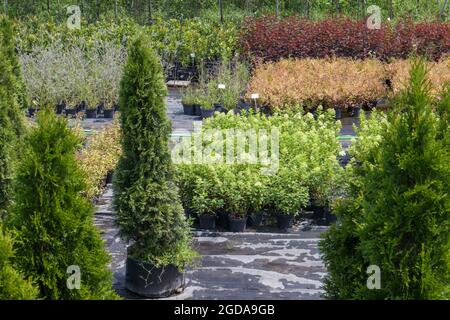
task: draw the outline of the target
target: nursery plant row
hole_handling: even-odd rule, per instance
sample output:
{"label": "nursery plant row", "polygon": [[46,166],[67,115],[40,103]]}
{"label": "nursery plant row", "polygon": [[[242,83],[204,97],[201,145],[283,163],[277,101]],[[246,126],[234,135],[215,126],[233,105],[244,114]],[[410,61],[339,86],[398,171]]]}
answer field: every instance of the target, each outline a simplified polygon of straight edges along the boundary
{"label": "nursery plant row", "polygon": [[450,24],[446,22],[427,22],[415,23],[409,19],[395,23],[383,21],[379,29],[368,28],[366,20],[356,21],[348,18],[313,21],[296,17],[281,19],[274,17],[250,18],[243,23],[238,42],[244,54],[257,59],[275,61],[285,58],[304,58],[347,57],[363,59],[368,58],[377,58],[387,62],[392,58],[405,59],[414,54],[424,56],[431,60],[437,60],[450,52]]}
{"label": "nursery plant row", "polygon": [[[376,59],[356,60],[344,58],[320,59],[308,59],[287,59],[276,62],[270,62],[257,65],[250,77],[248,64],[237,61],[223,61],[216,70],[201,77],[199,83],[184,90],[182,100],[185,114],[201,116],[208,119],[215,112],[227,112],[232,110],[236,113],[246,112],[250,109],[262,109],[265,113],[283,112],[295,110],[300,111],[306,110],[314,112],[318,106],[335,109],[337,118],[341,118],[344,111],[357,116],[362,108],[371,109],[377,105],[377,101],[389,98],[404,89],[408,78],[412,60],[396,60],[387,64]],[[428,62],[429,76],[432,86],[432,95],[438,95],[445,83],[450,80],[450,58],[444,56],[439,62]]]}
{"label": "nursery plant row", "polygon": [[[342,58],[332,59],[290,59],[258,65],[249,83],[246,96],[247,100],[251,100],[251,93],[259,93],[259,103],[271,110],[283,110],[297,108],[313,109],[320,105],[329,108],[334,108],[340,111],[350,108],[358,107],[375,106],[377,100],[389,98],[405,88],[407,83],[411,66],[411,60],[396,60],[387,64],[375,59],[357,60]],[[432,85],[432,95],[438,95],[446,82],[450,81],[450,57],[444,57],[439,62],[427,62],[429,72],[428,76]]]}
{"label": "nursery plant row", "polygon": [[224,59],[230,59],[235,53],[239,53],[250,59],[277,60],[285,58],[322,58],[327,57],[378,58],[384,61],[394,58],[406,59],[413,53],[424,55],[433,60],[437,60],[450,51],[450,25],[445,22],[423,22],[401,21],[393,22],[383,21],[381,29],[368,29],[366,21],[336,18],[316,21],[311,21],[296,17],[277,19],[271,15],[257,18],[248,18],[240,23],[226,21],[222,23],[212,20],[195,18],[181,20],[156,17],[151,25],[142,26],[127,18],[121,18],[117,23],[101,20],[92,24],[85,25],[80,29],[70,30],[66,25],[49,22],[42,23],[39,19],[31,18],[25,21],[17,21],[17,45],[20,51],[28,53],[34,52],[36,47],[48,47],[53,45],[57,39],[64,45],[81,45],[86,48],[94,48],[98,41],[127,45],[127,40],[140,31],[151,37],[152,45],[160,56],[169,77],[173,78],[179,72],[181,77],[197,74],[199,67],[206,63]]}

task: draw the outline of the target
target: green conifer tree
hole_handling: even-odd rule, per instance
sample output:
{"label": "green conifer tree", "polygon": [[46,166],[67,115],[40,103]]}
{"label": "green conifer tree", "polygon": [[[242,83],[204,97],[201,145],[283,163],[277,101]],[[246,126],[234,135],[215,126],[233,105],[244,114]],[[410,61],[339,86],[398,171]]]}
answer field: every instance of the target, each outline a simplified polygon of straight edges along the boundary
{"label": "green conifer tree", "polygon": [[13,245],[12,239],[9,234],[5,233],[1,224],[0,225],[0,300],[32,300],[37,298],[38,292],[37,288],[30,282],[23,277],[12,265],[12,259],[14,258]]}
{"label": "green conifer tree", "polygon": [[123,152],[116,171],[114,185],[115,199],[114,203],[122,236],[133,243],[128,252],[131,257],[151,263],[157,266],[174,265],[181,269],[192,260],[194,253],[190,247],[191,238],[189,225],[183,213],[174,179],[174,171],[168,145],[171,124],[166,115],[165,99],[167,92],[160,61],[153,51],[148,47],[149,43],[143,35],[135,39],[131,45],[121,84],[120,99]]}
{"label": "green conifer tree", "polygon": [[5,218],[7,209],[11,202],[12,198],[11,184],[14,174],[14,166],[17,156],[19,138],[24,132],[23,112],[20,108],[19,101],[20,93],[22,90],[19,76],[20,70],[15,53],[14,48],[13,33],[11,25],[7,18],[0,16],[0,219]]}
{"label": "green conifer tree", "polygon": [[[384,134],[376,165],[365,178],[362,186],[364,218],[364,227],[361,233],[361,247],[368,264],[380,266],[381,272],[382,286],[378,293],[378,298],[391,299],[435,299],[450,298],[450,172],[450,146],[448,137],[449,131],[440,124],[447,119],[440,118],[430,94],[430,83],[427,77],[426,64],[421,60],[416,60],[411,67],[409,87],[397,99],[395,111],[391,116],[391,124]],[[442,113],[448,113],[449,106],[448,99],[440,108]]]}
{"label": "green conifer tree", "polygon": [[[112,290],[112,277],[106,266],[110,260],[104,249],[98,230],[93,224],[93,205],[81,195],[85,187],[83,174],[74,156],[81,143],[78,137],[68,126],[65,118],[58,118],[49,108],[38,113],[37,126],[32,129],[26,137],[15,190],[15,202],[8,219],[9,226],[16,230],[16,261],[21,270],[36,281],[42,297],[46,299],[108,299],[116,297]],[[78,267],[79,269],[80,288],[77,287],[77,279],[71,277]]]}
{"label": "green conifer tree", "polygon": [[[378,127],[372,134],[360,136],[356,146],[357,156],[348,169],[350,182],[349,197],[337,204],[337,214],[341,220],[327,232],[320,246],[329,272],[325,285],[328,298],[340,299],[450,299],[450,166],[450,132],[449,128],[450,100],[449,85],[445,88],[439,100],[434,100],[430,94],[430,83],[427,79],[426,63],[419,59],[411,67],[409,87],[394,100],[396,106],[389,116],[389,124]],[[371,265],[379,266],[381,273],[381,290],[367,288],[367,267]]]}

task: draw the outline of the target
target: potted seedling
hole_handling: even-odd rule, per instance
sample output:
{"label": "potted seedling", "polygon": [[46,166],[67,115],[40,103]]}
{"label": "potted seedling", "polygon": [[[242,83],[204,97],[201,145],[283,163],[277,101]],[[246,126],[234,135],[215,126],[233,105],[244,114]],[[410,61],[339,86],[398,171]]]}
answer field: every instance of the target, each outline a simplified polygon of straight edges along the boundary
{"label": "potted seedling", "polygon": [[195,90],[193,87],[189,86],[184,91],[182,97],[182,101],[183,111],[185,115],[189,115],[191,116],[195,115],[196,112],[195,107]]}

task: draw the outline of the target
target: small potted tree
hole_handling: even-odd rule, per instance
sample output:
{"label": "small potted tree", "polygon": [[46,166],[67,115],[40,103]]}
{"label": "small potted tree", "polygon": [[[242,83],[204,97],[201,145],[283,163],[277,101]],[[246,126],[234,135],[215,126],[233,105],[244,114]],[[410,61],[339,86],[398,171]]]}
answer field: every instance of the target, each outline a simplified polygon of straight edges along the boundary
{"label": "small potted tree", "polygon": [[149,48],[150,40],[141,34],[131,44],[121,83],[120,96],[120,104],[122,136],[122,153],[115,173],[114,186],[114,205],[117,215],[117,222],[122,237],[131,242],[127,252],[126,269],[126,288],[132,292],[145,297],[154,298],[170,296],[183,290],[185,286],[184,270],[197,255],[191,248],[191,241],[190,225],[184,214],[175,182],[175,173],[168,148],[171,123],[167,117],[165,102],[167,91],[161,63],[153,50]]}

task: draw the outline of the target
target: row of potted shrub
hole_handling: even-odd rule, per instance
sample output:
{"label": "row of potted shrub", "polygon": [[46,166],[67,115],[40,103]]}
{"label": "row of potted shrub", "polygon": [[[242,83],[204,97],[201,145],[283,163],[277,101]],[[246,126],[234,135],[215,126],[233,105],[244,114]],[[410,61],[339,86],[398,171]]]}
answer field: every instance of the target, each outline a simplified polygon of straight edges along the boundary
{"label": "row of potted shrub", "polygon": [[[260,97],[260,103],[273,110],[282,110],[303,107],[313,109],[319,105],[330,108],[334,108],[340,112],[344,109],[374,105],[378,99],[386,98],[402,89],[407,79],[410,66],[410,60],[398,60],[388,64],[384,64],[375,59],[357,60],[343,58],[323,59],[308,59],[294,60],[288,59],[272,63],[261,64],[257,66],[249,83],[246,98],[250,98],[251,93],[258,92]],[[433,89],[433,93],[438,92],[446,82],[450,80],[450,57],[446,57],[437,62],[427,62],[430,70],[430,79]]]}
{"label": "row of potted shrub", "polygon": [[202,70],[199,79],[199,83],[184,90],[182,98],[183,109],[185,114],[200,116],[203,118],[209,118],[216,112],[226,112],[232,110],[239,112],[244,109],[248,110],[250,106],[242,101],[249,78],[249,70],[246,63],[240,61],[236,57],[231,60],[226,60],[219,62],[214,66]]}
{"label": "row of potted shrub", "polygon": [[[224,114],[216,113],[213,117],[206,120],[203,127],[206,130],[213,129],[258,130],[279,130],[279,168],[272,174],[267,175],[261,170],[263,166],[261,162],[253,163],[239,162],[237,154],[234,164],[178,163],[178,182],[184,208],[190,214],[198,217],[202,226],[206,223],[211,227],[217,216],[220,222],[226,221],[228,216],[230,231],[244,231],[248,216],[260,220],[262,212],[266,212],[277,219],[280,227],[284,229],[312,202],[316,207],[328,207],[335,187],[339,180],[341,169],[338,160],[340,144],[337,138],[340,130],[340,123],[335,121],[335,114],[331,111],[323,112],[320,107],[315,118],[310,114],[295,113],[288,115],[274,114],[271,118],[258,113],[250,112],[246,118],[232,113]],[[224,138],[224,151],[230,142]],[[228,134],[222,131],[224,137]]]}
{"label": "row of potted shrub", "polygon": [[30,112],[36,109],[55,104],[57,114],[64,112],[69,115],[73,115],[79,112],[85,111],[88,118],[96,118],[98,113],[102,113],[106,109],[106,117],[112,117],[118,101],[119,85],[126,56],[126,52],[124,47],[111,42],[96,40],[93,48],[88,49],[85,44],[63,46],[62,42],[56,42],[46,47],[34,47],[32,52],[21,52],[20,56],[22,68],[22,75],[25,84],[27,97],[30,104]]}
{"label": "row of potted shrub", "polygon": [[[74,117],[81,114],[88,119],[95,119],[101,116],[105,119],[114,119],[116,113],[119,109],[117,104],[115,104],[111,107],[106,108],[104,103],[99,104],[96,108],[88,108],[85,101],[84,101],[72,107],[69,107],[63,102],[57,104],[55,108],[55,113],[58,115],[65,115],[69,117]],[[40,108],[30,107],[28,109],[28,116],[33,117]]]}
{"label": "row of potted shrub", "polygon": [[[101,193],[105,184],[112,183],[112,175],[117,165],[118,160],[121,154],[122,150],[120,143],[120,127],[117,119],[114,122],[102,130],[87,138],[85,142],[85,147],[78,153],[77,157],[81,168],[85,174],[86,187],[84,193],[88,199],[93,199]],[[79,125],[75,127],[77,129],[78,135],[84,135]]]}
{"label": "row of potted shrub", "polygon": [[277,61],[284,58],[323,58],[332,56],[357,58],[362,59],[374,57],[386,61],[392,58],[398,58],[405,59],[414,53],[425,56],[432,60],[437,60],[450,52],[450,25],[445,22],[427,22],[399,21],[395,24],[384,20],[380,29],[368,29],[366,20],[355,21],[348,18],[327,19],[319,21],[312,21],[297,17],[290,17],[281,19],[271,16],[255,18],[248,18],[242,25],[239,41],[239,46],[245,55],[268,61]]}

